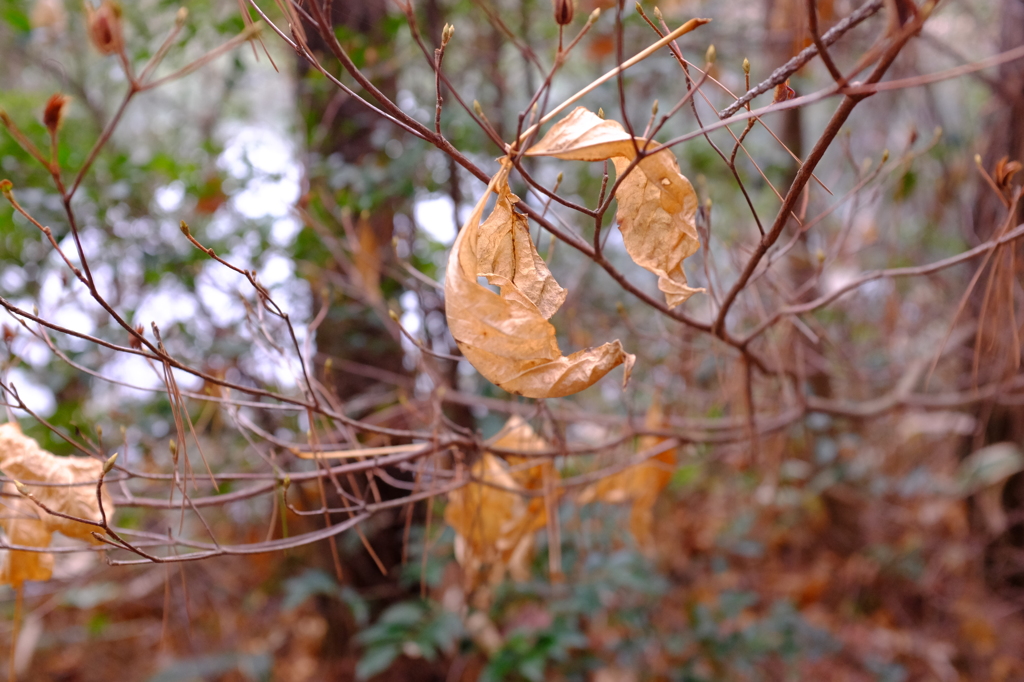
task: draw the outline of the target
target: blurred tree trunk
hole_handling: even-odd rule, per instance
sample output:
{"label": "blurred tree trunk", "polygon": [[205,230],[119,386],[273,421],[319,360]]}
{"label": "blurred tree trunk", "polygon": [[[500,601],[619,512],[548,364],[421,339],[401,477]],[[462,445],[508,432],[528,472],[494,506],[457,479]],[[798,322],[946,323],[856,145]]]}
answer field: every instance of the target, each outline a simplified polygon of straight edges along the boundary
{"label": "blurred tree trunk", "polygon": [[[312,276],[314,310],[320,310],[325,303],[323,291],[329,291],[327,315],[316,331],[317,356],[314,360],[317,378],[344,403],[360,395],[388,391],[412,392],[414,373],[405,367],[401,341],[387,315],[387,307],[394,309],[404,287],[388,273],[397,269],[392,245],[396,213],[411,213],[410,199],[396,182],[394,187],[386,186],[386,166],[392,162],[384,150],[386,144],[404,134],[314,72],[304,61],[299,62],[298,99],[307,138],[308,211],[333,233],[332,243],[345,245],[356,272],[345,272],[329,259],[324,259],[323,276]],[[333,0],[331,18],[343,44],[359,65],[374,74],[374,84],[390,99],[396,98],[398,70],[393,65],[378,69],[394,57],[393,35],[387,21],[389,0]],[[383,574],[369,552],[358,544],[341,553],[345,582],[362,590],[371,589],[386,601],[408,597],[409,589],[399,584],[406,539],[407,518],[403,507],[374,518],[374,524],[361,530],[388,573]],[[333,651],[341,653],[354,632],[349,618],[332,606],[328,610]],[[442,14],[438,0],[426,1],[426,33],[439,36]],[[436,679],[441,662],[406,671],[403,680]],[[331,64],[334,60],[311,26],[305,27],[311,48],[322,58],[322,63]],[[340,481],[352,494],[370,496],[365,476]],[[394,499],[408,494],[376,478],[376,486],[383,499]],[[401,411],[385,425],[397,428],[409,428]],[[466,409],[462,413],[449,415],[459,423],[472,422]],[[346,502],[329,489],[329,501],[337,507]],[[343,180],[351,174],[337,170],[359,169],[352,181]],[[409,478],[404,472],[391,471],[396,478]],[[383,179],[366,186],[368,176]],[[452,379],[455,375],[456,363],[449,363]],[[320,561],[326,564],[332,560],[324,553]],[[310,507],[320,503],[311,498]]]}
{"label": "blurred tree trunk", "polygon": [[[1019,59],[1000,65],[997,81],[1003,85],[1002,91],[993,92],[993,105],[984,129],[988,132],[988,144],[983,158],[985,168],[991,170],[1002,157],[1020,161],[1024,158],[1024,64]],[[974,220],[974,231],[980,240],[987,239],[998,227],[1006,215],[1002,203],[987,185],[979,183],[979,196],[975,203]],[[1000,11],[1000,25],[1001,29],[999,51],[1004,51],[1024,45],[1024,0],[1002,0]],[[1022,213],[1018,212],[1016,223],[1021,222]]]}
{"label": "blurred tree trunk", "polygon": [[[350,212],[355,235],[346,232],[326,210],[318,216],[335,229],[340,243],[350,242],[353,260],[368,268],[376,259],[378,279],[369,271],[363,282],[351,282],[354,292],[377,283],[385,300],[397,291],[397,284],[382,275],[393,259],[392,241],[394,228],[395,201],[386,195],[388,188],[376,188],[374,205],[370,209],[357,210],[366,197],[362,190],[329,177],[329,169],[345,166],[364,168],[388,163],[380,138],[395,135],[379,117],[313,72],[305,61],[299,61],[299,104],[306,123],[308,160],[306,167],[310,195],[315,199],[323,199]],[[359,297],[337,292],[334,296],[326,318],[317,330],[317,370],[324,383],[344,402],[381,384],[374,376],[374,367],[406,376],[401,345],[378,314]],[[351,31],[367,46],[365,60],[383,61],[390,50],[389,39],[380,28],[388,10],[387,0],[335,0],[331,6],[334,25]],[[387,69],[387,76],[375,79],[375,85],[391,98],[397,89],[393,72]],[[324,63],[331,63],[331,58],[311,27],[306,26],[311,48],[321,52]],[[315,306],[322,306],[321,287],[314,287]],[[324,366],[328,359],[333,359],[331,371],[325,375]],[[345,277],[346,273],[335,271],[335,275]]]}
{"label": "blurred tree trunk", "polygon": [[[981,383],[1006,378],[1021,371],[1015,362],[1021,349],[1013,347],[1016,332],[1008,323],[1021,320],[1015,293],[999,297],[986,296],[986,284],[996,261],[1002,259],[1005,280],[1015,292],[1021,280],[1020,265],[1024,250],[1016,249],[1016,271],[1010,271],[1008,266],[1012,261],[1007,249],[995,255],[971,296],[971,310],[979,321],[980,353],[972,340],[969,353],[981,356],[977,381]],[[997,80],[1003,87],[992,95],[992,107],[984,128],[989,134],[983,159],[984,168],[991,173],[1001,159],[1024,162],[1024,62],[1017,60],[1000,65]],[[1024,508],[1024,475],[1018,474],[1008,480],[1003,492],[1003,505],[1010,518],[1018,519],[989,544],[986,553],[986,569],[989,580],[995,587],[1017,589],[1024,587],[1024,562],[1020,558],[1024,542],[1024,523],[1020,522],[1020,513]],[[986,444],[1008,441],[1024,446],[1024,408],[1017,406],[1002,406],[993,402],[980,405],[978,430],[965,450],[966,454]],[[990,239],[1008,218],[1006,207],[987,182],[979,178],[973,216],[973,230],[978,242]],[[1002,0],[1000,7],[1000,52],[1024,45],[1024,0]],[[1009,216],[1011,229],[1022,222],[1024,214],[1019,206],[1014,216]],[[975,527],[985,528],[979,519]]]}
{"label": "blurred tree trunk", "polygon": [[[344,405],[356,397],[380,393],[383,406],[396,401],[386,394],[410,389],[414,377],[403,365],[404,353],[387,316],[387,308],[401,293],[401,285],[386,274],[394,260],[392,244],[395,215],[404,201],[391,186],[372,186],[368,192],[364,174],[386,177],[385,173],[372,174],[372,170],[389,162],[383,146],[399,132],[301,61],[298,65],[298,104],[305,123],[306,149],[307,212],[329,236],[320,241],[329,251],[339,250],[354,265],[348,271],[324,253],[310,259],[323,264],[322,270],[310,274],[314,313],[328,305],[326,316],[316,331],[315,372],[318,380]],[[396,579],[402,558],[403,517],[396,510],[362,529],[368,542],[389,574],[383,574],[368,551],[359,545],[352,546],[335,539],[345,582],[362,590],[371,588],[383,595],[406,596]],[[357,65],[371,67],[390,58],[391,42],[383,27],[388,8],[387,0],[333,0],[331,17],[342,45],[358,58]],[[331,627],[332,652],[342,655],[355,630],[343,606],[322,604]],[[309,44],[323,64],[334,64],[333,57],[312,26],[305,26]],[[383,68],[373,82],[386,95],[394,98],[396,87],[395,70]],[[351,495],[368,496],[366,476],[344,478],[339,482]],[[319,562],[331,571],[334,564],[328,545],[319,545]],[[379,491],[383,498],[395,498],[405,493],[376,480]],[[328,505],[337,507],[348,503],[329,486],[325,487]],[[320,506],[319,495],[310,489],[307,509]],[[407,424],[393,420],[386,424],[403,429]],[[345,520],[341,514],[332,516],[334,524]]]}
{"label": "blurred tree trunk", "polygon": [[[768,63],[761,67],[766,74],[786,62],[811,42],[805,0],[765,0],[765,48],[763,52],[768,58]],[[822,350],[791,326],[789,330],[791,343],[784,344],[791,352],[789,360],[799,375],[804,376],[816,396],[830,397],[832,393],[830,378],[820,362],[808,362],[804,359],[820,355]],[[802,108],[793,108],[780,113],[772,124],[780,140],[799,158],[803,159],[803,141]],[[789,275],[790,285],[793,290],[799,290],[807,280],[815,276],[816,268],[807,244],[807,235],[803,234],[791,254]],[[787,158],[784,173],[781,178],[772,178],[777,184],[777,188],[784,196],[795,177],[800,165]],[[819,2],[819,30],[826,30],[831,20],[831,1],[824,12],[825,3]],[[819,294],[817,287],[809,287],[800,299],[807,302]],[[790,220],[790,228],[796,228],[795,221]],[[812,191],[813,182],[804,191]],[[794,79],[791,85],[800,86]]]}

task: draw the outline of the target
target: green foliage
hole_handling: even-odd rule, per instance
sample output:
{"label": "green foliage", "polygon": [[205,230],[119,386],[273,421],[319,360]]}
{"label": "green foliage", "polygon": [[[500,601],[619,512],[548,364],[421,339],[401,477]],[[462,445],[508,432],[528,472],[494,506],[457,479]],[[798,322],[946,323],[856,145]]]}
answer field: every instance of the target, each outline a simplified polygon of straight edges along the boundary
{"label": "green foliage", "polygon": [[[748,592],[722,592],[713,605],[696,604],[689,612],[691,629],[672,641],[673,648],[698,652],[680,665],[678,679],[687,682],[712,682],[718,679],[767,679],[758,673],[759,668],[769,657],[775,657],[787,664],[794,664],[803,658],[813,660],[838,650],[840,646],[828,633],[808,624],[787,601],[774,602],[763,617],[739,628],[735,627],[736,618],[746,609],[757,604],[759,599],[756,594]],[[711,674],[702,671],[719,671]]]}
{"label": "green foliage", "polygon": [[173,663],[151,678],[147,682],[192,682],[197,679],[207,679],[213,676],[220,676],[236,671],[248,682],[268,682],[272,681],[273,659],[269,654],[263,653],[252,654],[248,653],[224,653],[198,657]]}
{"label": "green foliage", "polygon": [[360,594],[350,587],[340,585],[329,575],[323,571],[316,569],[308,569],[302,573],[286,580],[284,586],[285,596],[281,608],[286,611],[293,610],[314,596],[322,596],[339,600],[348,607],[357,625],[363,628],[369,621],[369,608],[367,603]]}
{"label": "green foliage", "polygon": [[28,15],[25,11],[25,3],[14,0],[2,0],[0,3],[0,21],[8,25],[23,37],[28,35],[31,30],[31,22]]}
{"label": "green foliage", "polygon": [[430,602],[411,601],[395,604],[384,611],[374,624],[360,633],[356,640],[364,646],[365,651],[356,668],[357,679],[366,679],[388,668],[401,653],[431,661],[444,654],[451,654],[463,632],[461,620],[455,615]]}

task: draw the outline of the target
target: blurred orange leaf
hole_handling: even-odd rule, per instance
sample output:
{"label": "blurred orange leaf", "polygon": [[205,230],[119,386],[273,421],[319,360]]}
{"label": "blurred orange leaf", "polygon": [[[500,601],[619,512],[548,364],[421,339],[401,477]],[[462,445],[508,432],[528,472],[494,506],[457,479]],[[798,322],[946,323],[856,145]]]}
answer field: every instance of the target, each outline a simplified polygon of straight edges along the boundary
{"label": "blurred orange leaf", "polygon": [[[584,489],[580,495],[580,504],[598,501],[612,504],[631,503],[630,530],[639,545],[646,550],[653,549],[653,509],[661,492],[670,482],[677,460],[676,449],[672,448],[652,458],[619,473],[607,477]],[[649,409],[645,419],[646,426],[652,429],[663,425],[663,414],[660,401],[656,399]],[[653,447],[667,439],[654,436],[643,436],[638,443],[639,452]]]}
{"label": "blurred orange leaf", "polygon": [[[13,480],[26,482],[25,486],[34,498],[51,510],[79,518],[97,522],[102,520],[97,498],[95,483],[102,473],[103,465],[101,461],[77,457],[58,457],[41,449],[36,441],[22,434],[17,423],[0,424],[0,471]],[[91,534],[97,527],[49,514],[39,510],[39,516],[47,532],[60,532],[69,537],[97,543]],[[104,509],[109,519],[114,514],[114,507],[108,492],[104,489],[102,494]],[[62,485],[31,485],[35,482]],[[85,482],[89,485],[71,485]]]}
{"label": "blurred orange leaf", "polygon": [[[41,548],[50,546],[51,533],[37,515],[37,507],[25,498],[18,497],[12,485],[4,485],[3,509],[0,513],[0,523],[9,544]],[[45,581],[51,578],[54,560],[51,553],[10,550],[0,552],[0,584],[10,584],[17,587],[26,580]]]}

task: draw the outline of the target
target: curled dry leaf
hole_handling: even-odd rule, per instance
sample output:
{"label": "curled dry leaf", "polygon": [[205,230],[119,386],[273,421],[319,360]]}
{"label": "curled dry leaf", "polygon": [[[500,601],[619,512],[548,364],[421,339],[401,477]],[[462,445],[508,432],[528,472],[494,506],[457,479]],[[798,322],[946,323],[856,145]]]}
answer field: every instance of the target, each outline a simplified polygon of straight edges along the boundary
{"label": "curled dry leaf", "polygon": [[[466,574],[468,590],[472,590],[485,578],[491,585],[499,582],[507,571],[515,581],[529,578],[529,563],[532,557],[534,533],[547,525],[547,516],[544,501],[541,497],[525,497],[516,490],[541,490],[546,480],[551,481],[556,474],[549,459],[510,456],[504,459],[488,450],[471,468],[472,482],[449,494],[444,520],[456,531],[456,557]],[[495,438],[488,442],[489,447],[522,452],[545,451],[551,447],[520,417],[513,415]]]}
{"label": "curled dry leaf", "polygon": [[[40,511],[32,502],[19,496],[13,485],[5,484],[2,489],[4,494],[0,508],[0,523],[9,544],[30,547],[48,547],[51,539],[51,533],[38,515]],[[54,560],[52,553],[15,550],[6,550],[0,553],[0,584],[9,584],[17,587],[26,580],[43,581],[49,580],[52,574]]]}
{"label": "curled dry leaf", "polygon": [[[547,320],[563,303],[566,293],[557,283],[540,257],[529,235],[526,217],[513,210],[518,198],[510,192],[507,182],[508,164],[503,164],[460,232],[451,250],[445,281],[446,311],[449,328],[463,354],[484,377],[508,392],[532,398],[562,397],[576,393],[590,386],[618,365],[624,364],[626,382],[635,357],[624,351],[619,340],[564,356],[559,348],[554,328]],[[498,193],[498,199],[492,214],[481,224],[482,213],[492,190]],[[486,277],[489,283],[499,287],[500,295],[477,282],[478,275]]]}
{"label": "curled dry leaf", "polygon": [[[103,463],[96,460],[77,457],[59,457],[41,449],[36,441],[22,434],[17,424],[7,423],[0,426],[0,471],[10,478],[23,482],[34,498],[50,510],[99,523],[102,519],[98,504],[95,482],[101,475]],[[91,533],[98,527],[45,513],[41,509],[39,516],[48,532],[60,532],[69,537],[96,542]],[[114,506],[105,488],[102,493],[104,509],[108,519],[114,514]],[[31,485],[32,481],[63,485]],[[76,483],[88,483],[85,485],[71,485]]]}
{"label": "curled dry leaf", "polygon": [[[677,306],[704,289],[689,288],[682,264],[684,259],[694,254],[700,247],[695,224],[697,198],[691,184],[680,172],[675,157],[666,149],[647,156],[620,182],[615,195],[618,205],[616,216],[627,252],[636,263],[658,276],[658,285],[671,309]],[[624,174],[636,157],[636,151],[655,145],[641,137],[634,141],[617,121],[602,119],[582,106],[554,125],[540,141],[525,153],[530,156],[550,156],[570,160],[597,161],[612,160],[618,176]]]}

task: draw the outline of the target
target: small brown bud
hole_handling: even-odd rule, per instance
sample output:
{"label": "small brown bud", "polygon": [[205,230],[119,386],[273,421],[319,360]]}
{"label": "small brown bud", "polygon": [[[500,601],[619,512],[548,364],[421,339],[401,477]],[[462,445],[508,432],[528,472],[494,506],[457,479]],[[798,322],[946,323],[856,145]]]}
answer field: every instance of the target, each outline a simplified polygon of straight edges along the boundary
{"label": "small brown bud", "polygon": [[60,93],[56,93],[49,98],[44,110],[43,121],[46,128],[52,134],[56,132],[61,127],[66,110],[71,98]]}
{"label": "small brown bud", "polygon": [[1009,161],[1008,157],[1005,156],[998,161],[992,174],[997,186],[1005,190],[1011,188],[1013,176],[1022,170],[1022,164],[1017,161]]}
{"label": "small brown bud", "polygon": [[134,335],[130,336],[129,341],[130,347],[136,350],[140,350],[142,347],[142,343],[139,337],[143,336],[145,331],[144,326],[140,324],[135,327],[135,331],[139,336]]}
{"label": "small brown bud", "polygon": [[119,53],[123,48],[123,26],[121,9],[119,5],[111,0],[104,0],[98,8],[93,8],[89,1],[85,3],[87,25],[90,39],[94,47],[103,55],[110,55]]}
{"label": "small brown bud", "polygon": [[788,78],[785,82],[777,85],[774,91],[773,104],[786,101],[793,99],[797,96],[795,91],[789,86],[789,81]]}
{"label": "small brown bud", "polygon": [[552,0],[555,22],[562,26],[570,24],[574,16],[575,9],[573,0]]}
{"label": "small brown bud", "polygon": [[0,192],[7,198],[8,198],[13,189],[13,183],[9,179],[0,180]]}

